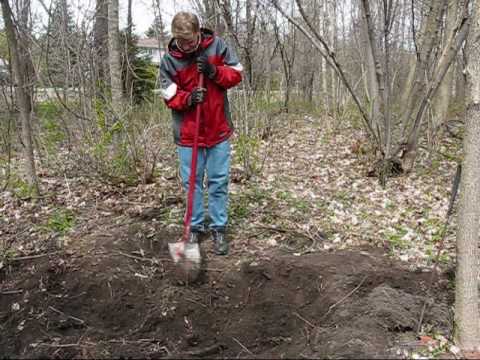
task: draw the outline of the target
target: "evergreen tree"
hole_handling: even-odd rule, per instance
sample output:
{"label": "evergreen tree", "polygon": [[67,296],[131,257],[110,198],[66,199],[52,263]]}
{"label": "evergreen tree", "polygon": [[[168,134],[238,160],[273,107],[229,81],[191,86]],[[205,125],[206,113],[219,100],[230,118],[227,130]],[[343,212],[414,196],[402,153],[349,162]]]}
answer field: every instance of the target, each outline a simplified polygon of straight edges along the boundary
{"label": "evergreen tree", "polygon": [[[121,33],[121,40],[122,44],[129,44],[127,48],[123,47],[122,50],[122,77],[124,89],[124,92],[131,96],[134,103],[138,104],[151,98],[157,75],[157,67],[151,62],[151,57],[140,55],[139,49],[136,45],[138,38],[136,35],[132,35],[133,38],[131,42],[126,41],[127,32],[123,31]],[[133,78],[131,82],[127,80],[127,76],[128,66],[133,74]]]}
{"label": "evergreen tree", "polygon": [[162,41],[166,42],[169,36],[169,35],[161,21],[159,17],[160,16],[156,16],[153,22],[146,32],[145,31],[145,36],[148,38],[152,38],[161,37],[159,38],[163,40]]}
{"label": "evergreen tree", "polygon": [[74,81],[72,70],[72,66],[79,60],[76,51],[77,44],[76,27],[73,16],[73,13],[67,0],[55,0],[53,7],[51,19],[48,28],[48,39],[42,39],[46,43],[48,40],[47,57],[47,68],[49,75],[49,80],[52,81],[54,86],[71,86]]}

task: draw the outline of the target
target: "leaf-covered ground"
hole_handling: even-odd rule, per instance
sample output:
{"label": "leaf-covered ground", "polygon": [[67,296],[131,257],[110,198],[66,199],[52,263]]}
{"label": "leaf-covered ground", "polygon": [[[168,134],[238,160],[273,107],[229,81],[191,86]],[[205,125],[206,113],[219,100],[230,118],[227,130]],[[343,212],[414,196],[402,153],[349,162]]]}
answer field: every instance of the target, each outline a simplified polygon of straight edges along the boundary
{"label": "leaf-covered ground", "polygon": [[[246,224],[254,226],[269,223],[273,226],[301,233],[311,241],[307,250],[339,248],[368,244],[382,246],[394,256],[416,267],[430,266],[436,254],[436,246],[441,237],[448,207],[451,188],[459,155],[459,143],[446,141],[437,153],[430,157],[423,148],[415,171],[410,174],[389,179],[386,188],[381,187],[377,178],[366,176],[372,168],[374,160],[365,154],[367,145],[359,132],[351,128],[334,131],[319,120],[306,117],[293,121],[277,134],[275,142],[263,146],[268,153],[264,175],[254,187],[245,188],[234,186],[233,190],[241,199],[243,194],[264,194],[267,199],[262,199],[255,204],[255,216],[252,224],[251,218]],[[446,249],[441,256],[441,262],[449,263],[454,250],[455,222],[449,228]],[[277,233],[278,244],[288,247],[288,236]]]}
{"label": "leaf-covered ground", "polygon": [[[258,252],[273,247],[300,254],[321,249],[341,249],[366,244],[384,247],[393,256],[416,267],[430,266],[436,254],[436,246],[441,237],[459,152],[459,142],[446,141],[437,153],[429,157],[423,149],[414,172],[389,179],[386,187],[382,188],[377,178],[367,176],[374,163],[367,150],[368,145],[359,130],[347,127],[336,130],[318,118],[292,116],[280,121],[272,135],[262,142],[251,162],[259,173],[249,180],[245,180],[238,154],[242,149],[234,149],[230,202],[231,235],[234,251]],[[115,187],[102,184],[95,180],[67,172],[51,174],[46,168],[40,171],[44,197],[38,202],[22,199],[21,190],[3,192],[0,196],[0,234],[4,249],[11,255],[30,255],[42,252],[56,239],[65,244],[95,229],[95,225],[107,217],[114,222],[130,216],[147,217],[158,223],[180,231],[184,201],[176,168],[175,150],[171,144],[164,142],[155,183],[130,187]],[[446,248],[440,258],[443,264],[451,263],[454,253],[455,221],[454,217],[446,238]]]}

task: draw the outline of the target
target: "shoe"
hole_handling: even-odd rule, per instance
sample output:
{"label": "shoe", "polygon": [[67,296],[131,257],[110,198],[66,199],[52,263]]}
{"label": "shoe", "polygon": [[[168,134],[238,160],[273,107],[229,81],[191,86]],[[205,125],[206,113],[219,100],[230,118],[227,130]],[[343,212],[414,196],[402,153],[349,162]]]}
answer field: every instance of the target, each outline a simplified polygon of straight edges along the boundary
{"label": "shoe", "polygon": [[220,231],[215,229],[212,229],[212,234],[214,245],[214,251],[216,255],[227,255],[229,251],[229,244],[226,238],[225,233],[224,231]]}
{"label": "shoe", "polygon": [[198,244],[199,242],[200,233],[196,232],[191,232],[189,237],[188,239],[188,243],[193,244]]}

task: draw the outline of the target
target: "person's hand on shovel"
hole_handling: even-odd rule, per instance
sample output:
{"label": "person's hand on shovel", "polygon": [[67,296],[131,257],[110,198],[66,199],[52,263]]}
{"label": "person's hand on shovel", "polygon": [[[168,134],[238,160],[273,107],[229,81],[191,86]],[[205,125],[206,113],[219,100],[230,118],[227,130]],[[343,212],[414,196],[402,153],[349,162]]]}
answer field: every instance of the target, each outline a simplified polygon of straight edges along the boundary
{"label": "person's hand on shovel", "polygon": [[202,87],[197,87],[193,89],[188,98],[187,101],[188,106],[191,107],[204,102],[205,101],[206,89]]}
{"label": "person's hand on shovel", "polygon": [[207,56],[203,55],[202,55],[196,58],[197,69],[199,73],[202,73],[210,79],[212,79],[216,76],[217,70],[215,65],[208,62],[208,60]]}

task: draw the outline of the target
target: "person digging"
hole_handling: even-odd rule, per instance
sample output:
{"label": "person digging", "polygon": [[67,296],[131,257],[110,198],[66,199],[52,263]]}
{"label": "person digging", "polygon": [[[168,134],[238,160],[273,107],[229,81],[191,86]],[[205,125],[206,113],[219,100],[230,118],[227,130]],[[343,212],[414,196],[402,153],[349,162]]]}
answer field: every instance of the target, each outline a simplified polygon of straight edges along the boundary
{"label": "person digging", "polygon": [[187,12],[179,12],[174,16],[171,26],[172,38],[169,43],[167,53],[163,56],[160,66],[160,93],[167,105],[172,111],[174,139],[177,146],[183,188],[187,193],[187,209],[185,217],[184,240],[176,250],[178,256],[185,256],[189,245],[194,249],[198,249],[199,236],[207,233],[204,218],[204,177],[206,173],[208,188],[208,212],[210,219],[209,228],[212,235],[215,255],[227,255],[229,251],[229,243],[225,234],[228,218],[227,212],[231,149],[230,138],[233,133],[233,128],[226,91],[241,82],[243,69],[235,53],[224,40],[208,29],[200,27],[198,17],[194,14]]}

